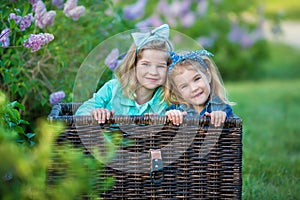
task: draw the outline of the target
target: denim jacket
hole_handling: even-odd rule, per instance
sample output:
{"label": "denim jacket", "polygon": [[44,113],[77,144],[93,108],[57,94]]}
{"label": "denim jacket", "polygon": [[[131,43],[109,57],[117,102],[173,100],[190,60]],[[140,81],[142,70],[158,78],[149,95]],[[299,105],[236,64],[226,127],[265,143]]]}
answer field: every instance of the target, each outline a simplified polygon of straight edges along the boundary
{"label": "denim jacket", "polygon": [[187,116],[194,116],[198,115],[200,116],[204,116],[205,112],[211,113],[213,111],[222,111],[226,112],[226,117],[230,117],[234,116],[233,110],[232,109],[230,105],[226,104],[223,102],[221,100],[218,96],[213,94],[209,101],[206,104],[204,108],[200,113],[200,115],[193,107],[193,106],[188,107],[187,105],[183,104],[173,104],[166,110],[174,110],[174,109],[182,111],[182,112],[185,111],[187,112]]}

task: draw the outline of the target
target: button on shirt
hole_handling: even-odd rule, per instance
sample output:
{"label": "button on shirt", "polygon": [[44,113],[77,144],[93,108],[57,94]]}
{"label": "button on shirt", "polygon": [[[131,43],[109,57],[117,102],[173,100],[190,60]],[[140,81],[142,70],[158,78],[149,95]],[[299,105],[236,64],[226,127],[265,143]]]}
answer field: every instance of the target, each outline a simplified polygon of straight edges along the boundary
{"label": "button on shirt", "polygon": [[137,106],[135,100],[133,100],[123,96],[123,95],[120,83],[117,79],[112,79],[106,83],[99,89],[97,93],[94,93],[93,97],[87,101],[82,104],[77,110],[75,115],[90,115],[92,110],[99,108],[105,108],[112,111],[113,110],[115,111],[115,115],[142,115],[146,113],[153,113],[161,115],[164,115],[168,106],[165,102],[163,102],[161,97],[162,95],[162,89],[160,88],[156,89],[156,90],[151,100],[150,100],[144,104]]}

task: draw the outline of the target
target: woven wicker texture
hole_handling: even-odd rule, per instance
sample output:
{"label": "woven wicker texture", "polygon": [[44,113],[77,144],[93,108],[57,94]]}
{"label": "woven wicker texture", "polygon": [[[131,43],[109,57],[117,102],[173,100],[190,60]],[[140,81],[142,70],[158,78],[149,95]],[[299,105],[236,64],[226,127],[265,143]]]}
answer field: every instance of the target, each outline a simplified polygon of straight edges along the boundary
{"label": "woven wicker texture", "polygon": [[[94,149],[105,154],[106,148],[104,133],[107,137],[117,133],[122,141],[118,146],[115,157],[105,163],[106,167],[100,172],[106,176],[112,176],[116,179],[113,186],[108,192],[99,192],[99,196],[105,199],[225,199],[241,199],[242,187],[242,120],[237,117],[227,119],[222,129],[211,126],[207,117],[195,118],[185,118],[183,124],[179,126],[174,126],[163,116],[115,116],[104,124],[100,125],[90,116],[72,116],[80,104],[72,103],[64,103],[54,105],[48,119],[52,121],[63,121],[67,126],[65,132],[60,135],[54,146],[62,145],[67,142],[71,142],[73,148],[83,147],[83,154],[98,157],[91,153]],[[53,159],[54,164],[50,166],[48,179],[53,180],[60,176],[55,167],[57,160]],[[155,164],[157,160],[151,158],[150,150],[160,150],[162,167]],[[98,187],[96,182],[94,191],[102,191]],[[104,180],[99,177],[99,181]]]}

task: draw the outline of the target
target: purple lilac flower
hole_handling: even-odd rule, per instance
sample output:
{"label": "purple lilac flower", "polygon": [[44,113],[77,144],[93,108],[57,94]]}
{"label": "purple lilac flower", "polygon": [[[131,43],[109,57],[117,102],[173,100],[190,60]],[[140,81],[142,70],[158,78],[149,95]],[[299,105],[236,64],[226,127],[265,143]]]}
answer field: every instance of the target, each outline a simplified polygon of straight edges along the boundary
{"label": "purple lilac flower", "polygon": [[209,36],[204,36],[197,38],[197,40],[204,48],[208,48],[213,46],[216,40],[217,36],[218,35],[214,33]]}
{"label": "purple lilac flower", "polygon": [[45,4],[41,1],[39,1],[36,3],[35,14],[35,25],[42,29],[47,26],[51,26],[53,25],[56,14],[56,12],[55,11],[51,11],[47,12]]}
{"label": "purple lilac flower", "polygon": [[49,100],[51,105],[57,104],[61,102],[62,100],[63,99],[64,99],[66,95],[65,95],[64,91],[57,91],[59,92],[55,92],[51,94]]}
{"label": "purple lilac flower", "polygon": [[136,3],[125,7],[124,10],[124,18],[126,19],[133,20],[141,17],[142,16],[143,16],[145,8],[147,1],[148,0],[138,0]]}
{"label": "purple lilac flower", "polygon": [[232,23],[231,31],[229,32],[228,36],[228,40],[232,42],[240,44],[243,48],[246,48],[252,46],[255,42],[257,40],[263,37],[261,34],[260,30],[259,28],[253,32],[251,33],[247,32],[247,30],[240,27],[239,27],[237,23]]}
{"label": "purple lilac flower", "polygon": [[112,70],[114,70],[118,65],[119,50],[116,48],[112,50],[106,58],[104,62],[108,67],[109,68]]}
{"label": "purple lilac flower", "polygon": [[32,13],[31,13],[22,18],[21,22],[20,23],[20,30],[23,31],[32,24],[30,23],[34,21],[34,19]]}
{"label": "purple lilac flower", "polygon": [[251,37],[251,35],[245,33],[245,34],[242,35],[240,40],[239,42],[242,47],[245,48],[252,46],[254,43],[255,42],[253,37]]}
{"label": "purple lilac flower", "polygon": [[8,47],[10,43],[9,34],[10,34],[10,30],[11,29],[7,28],[3,30],[2,31],[0,35],[0,39],[1,45],[3,47]]}
{"label": "purple lilac flower", "polygon": [[189,13],[191,9],[190,8],[192,2],[190,1],[192,0],[184,0],[181,5],[181,15],[186,15],[184,14]]}
{"label": "purple lilac flower", "polygon": [[168,23],[171,27],[174,26],[175,26],[177,25],[177,21],[175,17],[166,13],[165,17]]}
{"label": "purple lilac flower", "polygon": [[10,13],[8,19],[9,21],[13,19],[17,25],[18,24],[19,24],[22,19],[22,17],[18,15],[17,15],[14,13]]}
{"label": "purple lilac flower", "polygon": [[190,27],[195,23],[196,17],[194,13],[193,12],[189,12],[187,13],[181,17],[181,22],[184,28],[185,27]]}
{"label": "purple lilac flower", "polygon": [[[193,25],[196,19],[196,16],[190,10],[191,2],[192,4],[191,0],[187,0],[183,1],[176,0],[169,4],[164,0],[163,0],[158,3],[157,8],[158,12],[164,15],[167,21],[170,26],[176,26],[177,24],[177,20],[180,19],[183,26],[185,27],[189,27]],[[165,9],[166,7],[170,9]]]}
{"label": "purple lilac flower", "polygon": [[40,0],[29,0],[29,2],[32,6],[32,10],[35,11],[36,10],[36,6],[38,1],[42,1]]}
{"label": "purple lilac flower", "polygon": [[231,25],[231,29],[228,35],[228,40],[232,42],[238,42],[240,39],[240,33],[241,31],[237,24],[238,23],[232,23]]}
{"label": "purple lilac flower", "polygon": [[176,0],[170,5],[169,6],[169,10],[168,14],[174,16],[172,17],[176,17],[180,15],[181,13],[181,9],[182,3],[177,0]]}
{"label": "purple lilac flower", "polygon": [[135,25],[138,28],[143,28],[153,26],[153,27],[157,27],[163,24],[163,23],[159,16],[157,15],[152,15],[152,16],[142,21],[141,21]]}
{"label": "purple lilac flower", "polygon": [[52,5],[56,6],[58,9],[62,9],[64,6],[64,0],[52,0]]}
{"label": "purple lilac flower", "polygon": [[23,44],[25,48],[32,48],[32,52],[38,51],[41,47],[42,46],[48,43],[54,39],[54,36],[52,34],[46,33],[40,33],[38,34],[30,34],[28,39]]}
{"label": "purple lilac flower", "polygon": [[157,9],[156,9],[158,13],[164,14],[167,10],[168,11],[169,10],[165,8],[168,8],[169,5],[168,4],[165,0],[161,0],[157,5]]}
{"label": "purple lilac flower", "polygon": [[138,28],[143,28],[152,26],[151,19],[150,17],[146,19],[137,23],[135,26]]}
{"label": "purple lilac flower", "polygon": [[16,24],[20,24],[20,30],[23,31],[31,25],[31,23],[34,19],[32,13],[31,13],[27,15],[23,18],[21,16],[17,15],[14,13],[10,13],[9,17],[8,18],[9,21],[13,19],[14,20]]}
{"label": "purple lilac flower", "polygon": [[77,6],[77,0],[67,0],[67,1],[64,5],[64,12],[67,17],[71,17],[73,20],[77,20],[83,15],[85,11],[85,7],[83,6]]}
{"label": "purple lilac flower", "polygon": [[200,0],[198,5],[197,8],[197,12],[199,16],[204,16],[206,14],[208,6],[208,1],[206,0]]}

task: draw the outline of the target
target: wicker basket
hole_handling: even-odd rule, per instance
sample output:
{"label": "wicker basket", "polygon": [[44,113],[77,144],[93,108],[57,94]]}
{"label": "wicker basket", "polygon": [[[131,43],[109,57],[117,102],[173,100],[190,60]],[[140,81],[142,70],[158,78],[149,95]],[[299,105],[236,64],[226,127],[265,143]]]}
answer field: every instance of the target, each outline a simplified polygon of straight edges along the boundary
{"label": "wicker basket", "polygon": [[[227,119],[222,128],[214,128],[207,117],[195,118],[185,118],[183,124],[179,126],[174,126],[163,116],[115,116],[104,124],[100,125],[90,116],[72,116],[80,104],[72,103],[63,103],[54,105],[48,119],[52,121],[64,121],[67,126],[66,130],[59,138],[54,145],[60,145],[67,141],[72,143],[74,148],[83,147],[85,154],[93,156],[92,152],[94,148],[104,152],[105,147],[103,140],[103,131],[107,134],[120,134],[123,140],[129,141],[130,145],[123,143],[118,146],[116,154],[106,165],[105,170],[101,172],[108,176],[113,176],[115,180],[114,186],[108,191],[98,195],[104,199],[229,199],[241,199],[242,187],[242,120],[237,117]],[[50,173],[49,179],[57,178]]]}

